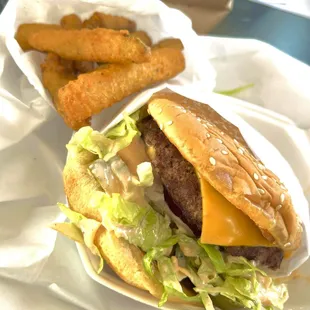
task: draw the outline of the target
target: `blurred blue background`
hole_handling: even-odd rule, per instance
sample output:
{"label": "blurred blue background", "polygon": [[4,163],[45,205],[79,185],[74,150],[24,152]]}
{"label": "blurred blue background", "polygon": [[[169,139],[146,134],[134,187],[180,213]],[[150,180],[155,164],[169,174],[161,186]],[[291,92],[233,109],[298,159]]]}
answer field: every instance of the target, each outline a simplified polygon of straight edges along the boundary
{"label": "blurred blue background", "polygon": [[282,11],[278,9],[245,0],[235,0],[233,10],[222,23],[217,26],[212,32],[213,35],[234,37],[253,38],[264,41],[274,46],[296,58],[310,65],[310,19],[287,12]]}

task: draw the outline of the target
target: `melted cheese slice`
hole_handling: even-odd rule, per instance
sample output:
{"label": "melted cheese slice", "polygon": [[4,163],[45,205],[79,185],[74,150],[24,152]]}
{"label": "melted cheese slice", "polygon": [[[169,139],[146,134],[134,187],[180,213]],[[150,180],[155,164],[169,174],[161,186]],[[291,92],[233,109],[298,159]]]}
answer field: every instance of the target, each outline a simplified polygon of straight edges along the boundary
{"label": "melted cheese slice", "polygon": [[199,176],[203,203],[203,221],[201,239],[202,243],[224,246],[272,246],[272,244],[264,237],[259,229],[250,218],[232,204],[222,195],[213,188],[209,183]]}

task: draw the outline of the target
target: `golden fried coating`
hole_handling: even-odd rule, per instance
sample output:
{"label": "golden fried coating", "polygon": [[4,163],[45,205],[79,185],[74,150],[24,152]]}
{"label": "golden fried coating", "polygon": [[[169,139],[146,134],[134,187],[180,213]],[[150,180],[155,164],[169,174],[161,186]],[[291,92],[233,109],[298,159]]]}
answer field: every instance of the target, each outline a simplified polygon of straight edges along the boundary
{"label": "golden fried coating", "polygon": [[28,24],[22,24],[19,26],[15,35],[15,38],[23,50],[26,51],[33,49],[33,48],[29,43],[28,41],[30,36],[34,33],[43,29],[58,29],[62,28],[58,25],[52,24],[34,23],[30,23]]}
{"label": "golden fried coating", "polygon": [[65,29],[81,29],[83,26],[82,22],[78,15],[74,14],[70,14],[62,17],[60,21],[61,26]]}
{"label": "golden fried coating", "polygon": [[48,53],[46,59],[41,65],[43,85],[48,90],[52,97],[54,99],[57,94],[58,90],[65,85],[70,81],[76,78],[74,73],[73,62],[68,60],[63,60],[57,55],[52,53]]}
{"label": "golden fried coating", "polygon": [[136,24],[135,22],[124,17],[119,16],[115,16],[98,12],[96,12],[92,14],[92,16],[88,19],[86,19],[83,23],[83,27],[86,28],[92,29],[99,28],[105,28],[117,30],[127,30],[131,32],[135,31],[136,29]]}
{"label": "golden fried coating", "polygon": [[130,36],[128,32],[124,30],[120,31],[111,30],[111,29],[98,28],[93,30],[88,29],[74,30],[61,29],[57,30],[51,29],[42,30],[30,35],[29,42],[31,46],[40,51],[51,52],[55,53],[65,59],[83,61],[83,60],[99,62],[121,63],[134,62],[138,63],[148,61],[150,57],[150,49],[138,39]]}
{"label": "golden fried coating", "polygon": [[69,127],[76,129],[79,123],[128,96],[146,87],[162,81],[167,80],[175,76],[185,69],[185,60],[181,51],[177,49],[165,48],[158,48],[152,52],[151,58],[150,62],[138,64],[123,64],[125,65],[116,64],[104,65],[103,68],[99,68],[93,72],[80,75],[77,80],[70,82],[58,91],[58,97],[59,109]]}
{"label": "golden fried coating", "polygon": [[165,47],[174,48],[181,50],[185,49],[184,48],[184,47],[181,40],[180,39],[172,38],[167,38],[169,39],[164,39],[160,41],[152,47],[155,48],[161,48]]}
{"label": "golden fried coating", "polygon": [[[83,28],[83,24],[80,18],[75,14],[71,14],[69,15],[63,16],[60,22],[62,27],[66,29],[79,29]],[[75,61],[73,62],[75,70],[75,71],[79,73],[86,73],[94,70],[95,68],[95,64],[94,62],[86,61]]]}
{"label": "golden fried coating", "polygon": [[[68,60],[61,59],[58,55],[52,53],[48,53],[46,59],[41,65],[43,85],[48,90],[52,97],[55,106],[58,112],[61,114],[61,112],[59,109],[58,98],[57,94],[59,89],[64,86],[70,81],[77,79],[74,73],[74,69],[73,62]],[[88,126],[90,123],[88,118],[76,123],[76,128],[80,128],[84,126]]]}
{"label": "golden fried coating", "polygon": [[138,31],[131,33],[131,36],[138,38],[146,45],[151,47],[152,45],[152,41],[148,34],[144,31]]}

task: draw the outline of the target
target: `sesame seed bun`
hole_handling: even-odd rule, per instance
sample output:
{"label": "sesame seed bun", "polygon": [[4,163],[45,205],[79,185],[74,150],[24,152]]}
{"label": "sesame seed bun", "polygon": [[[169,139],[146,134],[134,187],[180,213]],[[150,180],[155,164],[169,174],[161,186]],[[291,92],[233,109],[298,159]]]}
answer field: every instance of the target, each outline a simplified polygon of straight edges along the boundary
{"label": "sesame seed bun", "polygon": [[290,195],[287,190],[276,175],[268,169],[264,165],[254,154],[242,136],[238,128],[222,117],[208,105],[194,101],[172,92],[162,91],[154,95],[149,101],[148,108],[149,112],[171,143],[175,145],[186,160],[190,162],[199,173],[219,192],[230,202],[247,215],[260,229],[265,237],[276,246],[286,250],[294,250],[298,248],[301,242],[302,226],[293,207]]}

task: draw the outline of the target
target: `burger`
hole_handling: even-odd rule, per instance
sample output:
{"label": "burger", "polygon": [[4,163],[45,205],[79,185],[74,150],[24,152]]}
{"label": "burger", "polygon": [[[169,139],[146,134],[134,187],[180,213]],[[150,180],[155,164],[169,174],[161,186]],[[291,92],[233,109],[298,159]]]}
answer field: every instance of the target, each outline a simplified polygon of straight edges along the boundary
{"label": "burger", "polygon": [[264,165],[247,144],[237,127],[226,120],[208,105],[191,100],[173,92],[164,90],[154,94],[142,108],[130,115],[125,114],[121,122],[103,133],[98,132],[89,127],[84,127],[74,134],[68,145],[68,155],[63,174],[68,206],[58,204],[71,222],[53,224],[53,228],[63,233],[75,241],[83,243],[94,254],[100,257],[99,273],[104,261],[127,283],[148,292],[159,299],[159,307],[168,301],[200,304],[209,310],[217,306],[228,309],[282,309],[288,297],[286,285],[275,282],[268,272],[279,269],[283,260],[299,248],[302,234],[302,225],[295,211],[287,189],[277,176]]}

